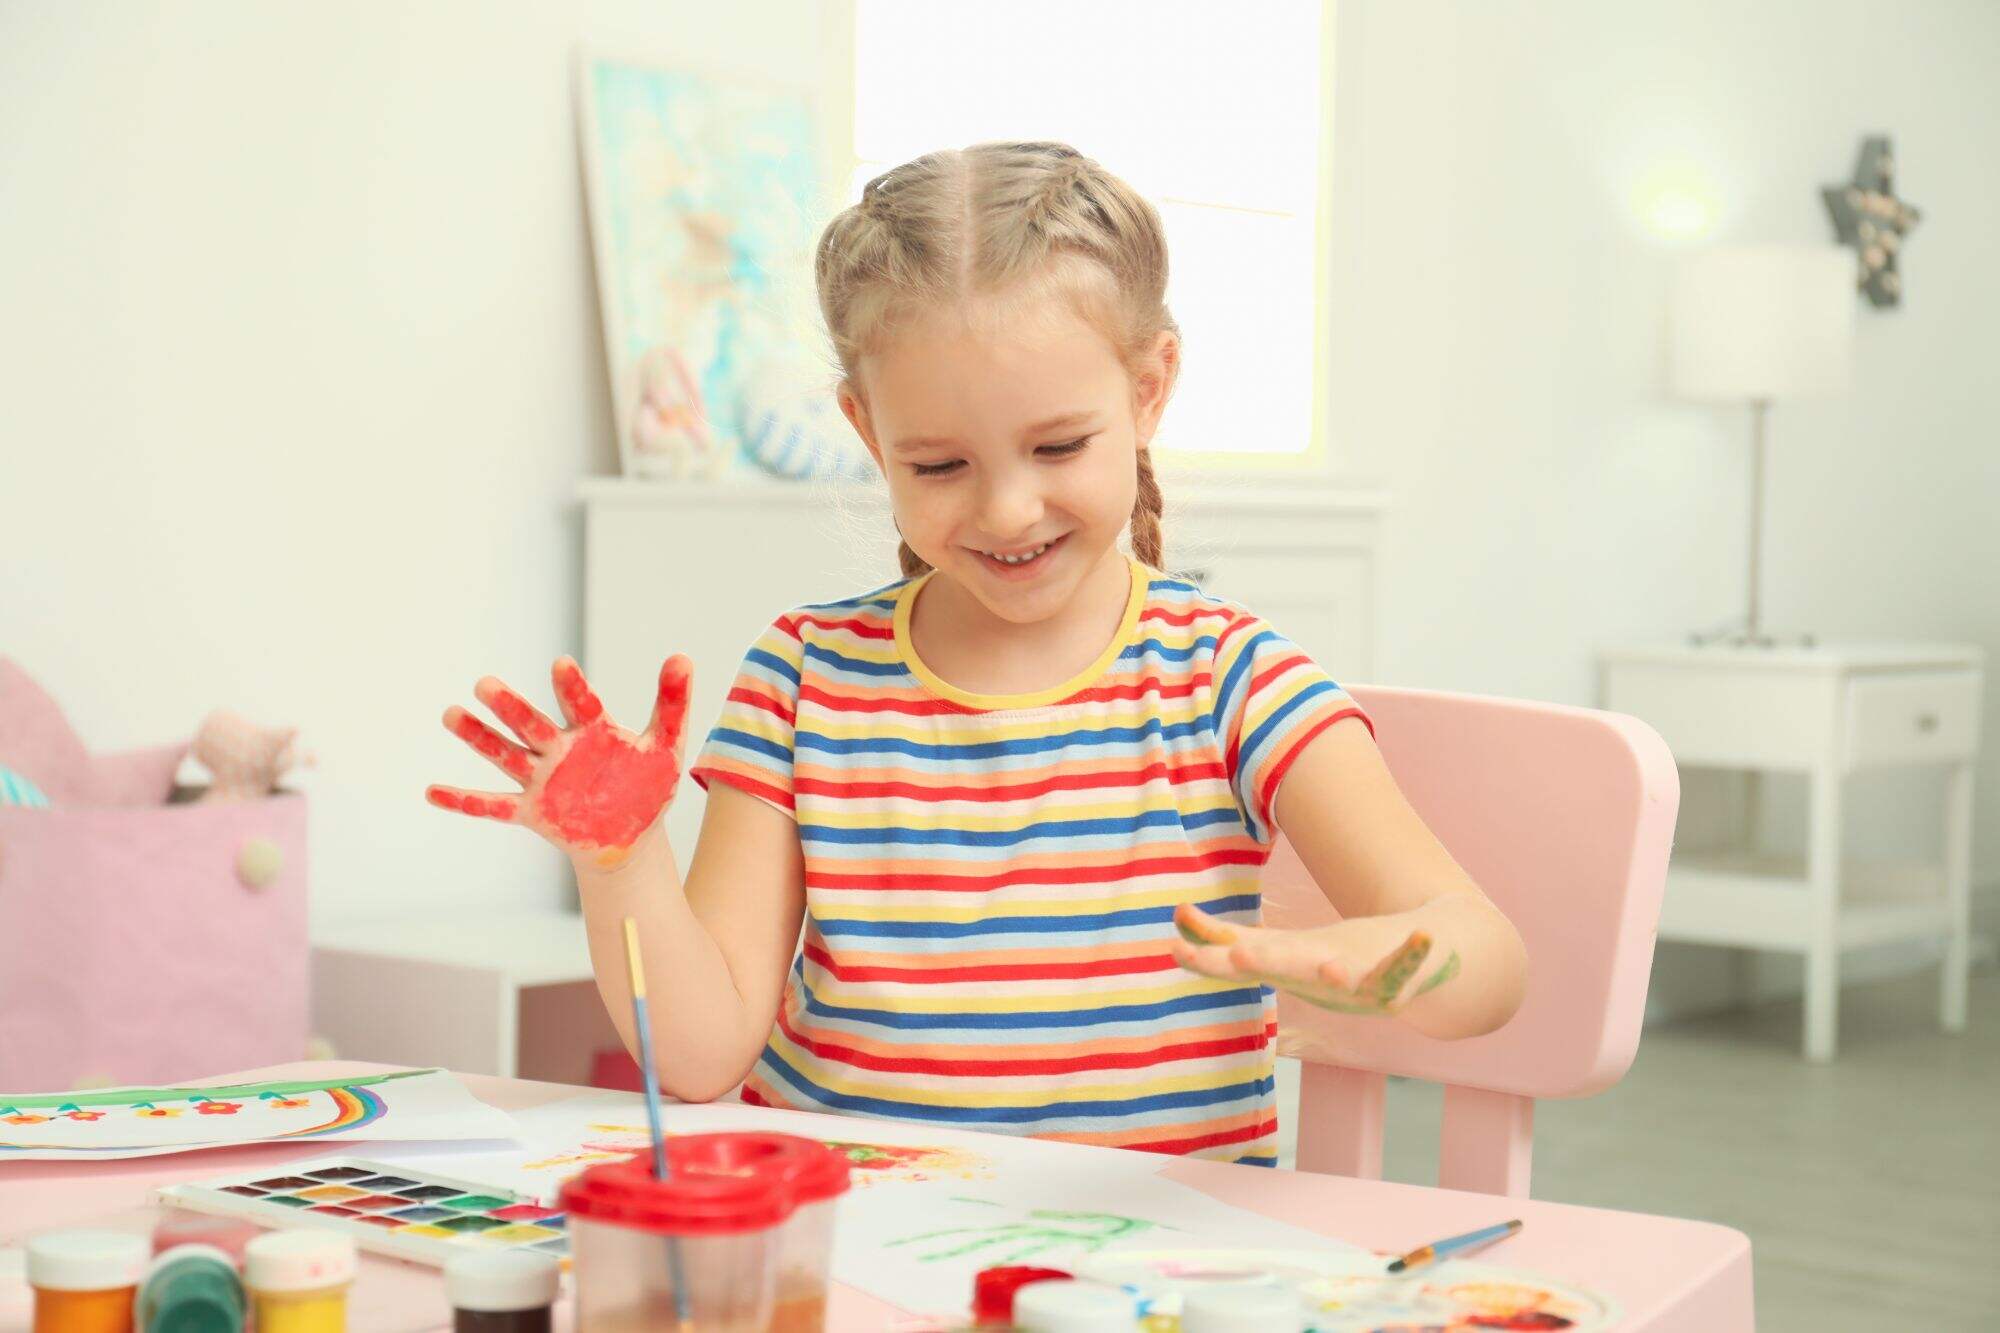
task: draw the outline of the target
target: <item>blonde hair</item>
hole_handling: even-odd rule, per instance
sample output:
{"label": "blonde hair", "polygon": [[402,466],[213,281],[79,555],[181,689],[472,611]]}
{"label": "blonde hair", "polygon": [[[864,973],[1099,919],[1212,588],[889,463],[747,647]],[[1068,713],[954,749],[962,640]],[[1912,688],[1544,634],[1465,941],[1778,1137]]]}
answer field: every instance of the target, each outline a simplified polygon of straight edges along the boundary
{"label": "blonde hair", "polygon": [[[1013,294],[1058,299],[1104,335],[1134,378],[1162,332],[1179,332],[1164,300],[1168,271],[1164,232],[1155,208],[1126,183],[1067,144],[1052,142],[991,142],[925,154],[868,181],[860,201],[834,217],[819,238],[814,269],[819,302],[842,378],[858,392],[860,360],[883,345],[904,321],[925,311],[952,307],[971,314],[977,296]],[[1133,553],[1153,567],[1161,567],[1161,495],[1146,448],[1137,451],[1137,494],[1130,524]],[[911,578],[929,567],[905,542],[898,551],[902,572]]]}

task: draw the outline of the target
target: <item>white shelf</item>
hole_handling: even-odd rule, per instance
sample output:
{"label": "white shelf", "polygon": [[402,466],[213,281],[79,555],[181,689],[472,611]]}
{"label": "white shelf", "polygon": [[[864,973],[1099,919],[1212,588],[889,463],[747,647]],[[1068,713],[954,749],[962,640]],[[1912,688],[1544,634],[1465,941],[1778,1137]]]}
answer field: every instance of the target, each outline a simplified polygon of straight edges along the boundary
{"label": "white shelf", "polygon": [[343,920],[316,925],[312,933],[313,948],[495,972],[514,988],[589,981],[594,978],[582,914],[558,909],[514,909],[490,913],[459,912]]}
{"label": "white shelf", "polygon": [[[1738,851],[1677,852],[1669,872],[1658,934],[1664,939],[1804,952],[1811,948],[1810,888],[1802,858]],[[1942,865],[1851,860],[1842,864],[1836,938],[1842,950],[1917,938],[1935,938],[1952,928]]]}

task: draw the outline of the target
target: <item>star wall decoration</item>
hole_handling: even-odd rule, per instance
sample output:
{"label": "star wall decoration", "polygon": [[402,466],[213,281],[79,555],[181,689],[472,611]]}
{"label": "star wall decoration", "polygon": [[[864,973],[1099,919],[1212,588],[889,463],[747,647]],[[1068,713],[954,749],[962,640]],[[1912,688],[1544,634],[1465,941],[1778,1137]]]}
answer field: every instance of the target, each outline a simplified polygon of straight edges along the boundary
{"label": "star wall decoration", "polygon": [[1903,243],[1921,216],[1916,208],[1893,195],[1894,157],[1888,136],[1866,137],[1858,153],[1852,182],[1822,188],[1822,194],[1841,244],[1855,248],[1861,262],[1856,286],[1877,307],[1897,307],[1902,289],[1896,262]]}

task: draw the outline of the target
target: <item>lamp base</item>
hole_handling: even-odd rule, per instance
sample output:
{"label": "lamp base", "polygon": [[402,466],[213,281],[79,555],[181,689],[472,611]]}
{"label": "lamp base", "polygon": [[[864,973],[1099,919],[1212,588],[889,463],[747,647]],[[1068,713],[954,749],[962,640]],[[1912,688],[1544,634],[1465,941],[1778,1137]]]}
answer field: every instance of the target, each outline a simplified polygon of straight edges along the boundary
{"label": "lamp base", "polygon": [[1812,648],[1816,643],[1815,637],[1809,633],[1786,636],[1772,636],[1740,617],[1712,630],[1688,634],[1688,645],[1695,647],[1718,647],[1772,649],[1791,647]]}

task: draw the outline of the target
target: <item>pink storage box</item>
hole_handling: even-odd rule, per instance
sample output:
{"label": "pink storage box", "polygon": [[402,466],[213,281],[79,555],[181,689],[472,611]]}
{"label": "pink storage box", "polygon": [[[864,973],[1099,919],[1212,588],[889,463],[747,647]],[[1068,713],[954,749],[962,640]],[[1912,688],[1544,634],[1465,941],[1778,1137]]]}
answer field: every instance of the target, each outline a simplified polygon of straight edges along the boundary
{"label": "pink storage box", "polygon": [[[0,807],[0,1091],[59,1091],[90,1083],[174,1083],[210,1074],[298,1060],[306,1053],[308,1014],[306,800],[301,794],[283,793],[262,800],[149,806],[26,808]],[[262,839],[276,851],[276,873],[260,888],[247,882],[239,868],[246,844]]]}

